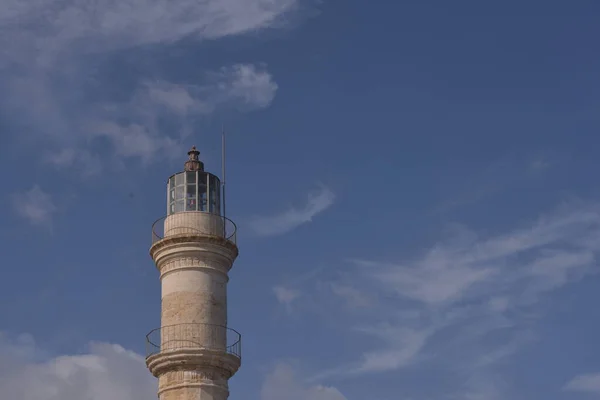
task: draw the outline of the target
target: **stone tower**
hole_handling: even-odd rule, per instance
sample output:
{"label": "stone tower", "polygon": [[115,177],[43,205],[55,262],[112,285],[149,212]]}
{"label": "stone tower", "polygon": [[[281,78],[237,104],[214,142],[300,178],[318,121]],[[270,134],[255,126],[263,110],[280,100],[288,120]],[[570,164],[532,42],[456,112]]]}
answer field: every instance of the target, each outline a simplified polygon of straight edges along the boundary
{"label": "stone tower", "polygon": [[238,254],[235,224],[222,214],[221,183],[218,177],[205,171],[196,148],[192,146],[184,170],[171,176],[167,184],[167,215],[154,223],[150,253],[160,274],[162,307],[161,314],[161,327],[147,334],[147,354],[146,363],[151,373],[159,379],[158,399],[163,400],[225,400],[229,396],[228,381],[241,366],[241,338],[239,333],[227,327],[227,290],[228,274]]}

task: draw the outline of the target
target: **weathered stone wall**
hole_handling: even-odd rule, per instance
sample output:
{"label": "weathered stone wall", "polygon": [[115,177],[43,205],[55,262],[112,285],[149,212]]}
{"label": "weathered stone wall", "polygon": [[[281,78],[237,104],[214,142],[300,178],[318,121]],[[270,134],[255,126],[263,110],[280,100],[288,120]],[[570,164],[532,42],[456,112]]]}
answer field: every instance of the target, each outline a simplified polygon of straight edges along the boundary
{"label": "weathered stone wall", "polygon": [[180,234],[202,234],[218,236],[223,236],[223,225],[224,221],[222,217],[217,214],[212,214],[204,212],[181,212],[170,215],[165,219],[164,226],[164,237]]}
{"label": "weathered stone wall", "polygon": [[193,371],[175,370],[163,374],[159,379],[159,396],[160,400],[223,400],[228,398],[229,393],[227,380],[221,375],[213,371]]}

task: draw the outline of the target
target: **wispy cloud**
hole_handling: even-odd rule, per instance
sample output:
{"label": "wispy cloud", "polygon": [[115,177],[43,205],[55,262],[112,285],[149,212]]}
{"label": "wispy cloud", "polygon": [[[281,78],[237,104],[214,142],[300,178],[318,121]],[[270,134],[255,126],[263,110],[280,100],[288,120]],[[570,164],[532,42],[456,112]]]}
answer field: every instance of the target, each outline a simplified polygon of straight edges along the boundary
{"label": "wispy cloud", "polygon": [[54,215],[58,210],[51,196],[43,190],[38,185],[34,185],[31,189],[19,193],[13,194],[12,199],[14,209],[18,215],[28,220],[31,224],[41,226],[50,226]]}
{"label": "wispy cloud", "polygon": [[333,294],[337,295],[345,301],[349,307],[368,307],[374,304],[373,303],[372,299],[363,292],[355,288],[354,286],[337,282],[330,283],[330,288]]}
{"label": "wispy cloud", "polygon": [[570,277],[577,276],[594,266],[600,243],[595,243],[600,234],[600,214],[597,205],[574,211],[563,210],[556,214],[540,218],[533,226],[486,239],[475,240],[471,243],[446,245],[441,242],[429,250],[422,258],[408,264],[390,264],[366,261],[355,261],[364,270],[368,267],[372,279],[403,297],[428,304],[445,306],[466,298],[479,296],[483,293],[490,294],[489,289],[512,298],[511,285],[522,283],[526,286],[518,301],[535,301],[541,293],[566,284]]}
{"label": "wispy cloud", "polygon": [[250,226],[253,231],[262,236],[267,236],[283,234],[292,230],[305,223],[311,222],[314,217],[328,208],[334,203],[335,197],[334,193],[325,186],[321,186],[318,191],[308,194],[308,202],[301,208],[292,207],[285,211],[268,216],[256,216],[250,220]]}
{"label": "wispy cloud", "polygon": [[551,167],[550,163],[546,158],[542,157],[537,157],[530,162],[529,167],[529,171],[532,173],[540,173]]}
{"label": "wispy cloud", "polygon": [[279,285],[272,288],[278,302],[286,307],[287,312],[291,311],[291,307],[293,302],[301,296],[301,293],[297,290],[293,289]]}
{"label": "wispy cloud", "polygon": [[[420,362],[431,362],[467,373],[481,373],[505,360],[535,338],[535,320],[541,316],[540,301],[553,291],[597,271],[597,258],[600,253],[600,204],[578,204],[564,206],[534,222],[502,234],[482,236],[463,228],[453,237],[435,244],[418,256],[399,262],[351,260],[353,268],[343,267],[343,280],[333,280],[329,299],[323,297],[322,290],[317,290],[319,307],[337,307],[340,303],[330,300],[341,296],[335,285],[349,285],[375,301],[368,315],[355,309],[346,309],[346,318],[338,307],[326,314],[338,317],[353,332],[370,335],[378,344],[363,348],[362,359],[352,360],[319,374],[317,378],[396,370]],[[471,398],[477,398],[475,389]]]}
{"label": "wispy cloud", "polygon": [[[122,162],[133,159],[148,163],[156,157],[172,158],[181,153],[180,141],[192,133],[196,120],[210,114],[220,107],[233,107],[243,111],[250,111],[269,106],[277,91],[277,85],[264,66],[251,64],[237,64],[214,72],[205,72],[202,83],[192,84],[178,84],[162,81],[146,81],[141,83],[127,100],[82,104],[78,106],[78,112],[72,114],[66,109],[51,109],[57,113],[51,118],[45,113],[38,118],[53,129],[60,129],[59,125],[69,129],[62,134],[49,135],[44,127],[39,127],[37,136],[50,150],[45,156],[45,161],[59,168],[69,168],[75,165],[85,176],[99,172],[103,166],[119,167]],[[111,156],[109,165],[104,165],[97,147],[107,146]],[[165,119],[172,119],[173,130],[164,130]],[[58,115],[62,115],[58,125],[51,123]],[[40,112],[39,107],[33,112]]]}
{"label": "wispy cloud", "polygon": [[[246,112],[269,106],[278,88],[272,77],[263,66],[248,64],[237,64],[215,72],[205,73],[205,81],[201,84],[175,84],[167,82],[144,82],[130,100],[123,104],[105,104],[100,113],[95,108],[84,122],[87,134],[80,138],[81,145],[87,152],[91,151],[90,144],[96,138],[106,138],[111,144],[115,155],[125,158],[135,157],[147,163],[159,154],[175,157],[180,151],[179,141],[191,133],[195,118],[211,114],[218,107],[235,107]],[[166,116],[179,117],[180,130],[174,134],[165,132],[160,126]]]}
{"label": "wispy cloud", "polygon": [[357,373],[393,370],[410,364],[421,350],[425,344],[430,332],[385,324],[380,325],[380,326],[356,329],[360,332],[377,338],[388,346],[385,349],[366,352],[363,356],[363,360],[358,367],[349,370],[348,373]]}
{"label": "wispy cloud", "polygon": [[565,385],[564,389],[568,391],[587,392],[587,393],[600,394],[600,373],[593,373],[579,376],[574,378],[569,382]]}
{"label": "wispy cloud", "polygon": [[513,155],[494,161],[484,168],[467,170],[454,178],[445,176],[442,185],[442,200],[432,213],[446,212],[451,209],[477,203],[507,190],[526,181],[541,177],[551,166],[549,158],[542,155],[523,157]]}
{"label": "wispy cloud", "polygon": [[230,104],[240,109],[248,111],[269,106],[273,100],[278,87],[264,65],[244,64],[236,64],[231,66],[221,68],[218,72],[206,72],[204,85],[192,84],[176,84],[168,82],[154,81],[145,82],[136,99],[139,107],[150,106],[162,106],[174,113],[183,116],[211,114],[219,105]]}
{"label": "wispy cloud", "polygon": [[505,382],[492,374],[483,374],[479,373],[469,378],[466,383],[464,393],[451,398],[458,400],[503,400],[511,397],[506,395],[504,390]]}
{"label": "wispy cloud", "polygon": [[32,59],[40,63],[52,62],[67,51],[78,51],[84,53],[104,51],[111,51],[143,45],[169,44],[184,38],[212,39],[241,34],[263,28],[276,26],[281,18],[297,6],[297,0],[234,0],[228,1],[210,0],[201,2],[186,0],[175,3],[164,0],[131,0],[91,3],[72,0],[29,1],[7,0],[0,11],[0,25],[3,48],[12,58]]}
{"label": "wispy cloud", "polygon": [[[143,64],[139,64],[135,74],[116,79],[114,72],[115,60],[123,60],[139,47],[171,46],[181,39],[210,40],[286,25],[281,18],[298,9],[298,0],[202,1],[187,1],[172,3],[161,0],[129,0],[117,2],[86,3],[73,0],[23,1],[7,0],[0,11],[0,44],[3,50],[0,54],[0,88],[6,95],[0,99],[0,107],[6,110],[15,124],[28,126],[22,140],[34,139],[49,150],[43,160],[62,169],[76,164],[84,175],[98,173],[105,164],[113,168],[128,160],[147,162],[157,156],[171,156],[178,150],[179,142],[190,133],[200,117],[210,114],[220,107],[232,107],[243,112],[268,107],[278,87],[263,65],[237,64],[198,74],[186,81],[176,81],[168,75],[145,74]],[[166,130],[165,120],[170,121]]]}
{"label": "wispy cloud", "polygon": [[294,370],[290,365],[281,363],[275,366],[274,370],[268,374],[262,387],[261,394],[261,400],[279,400],[283,399],[290,400],[346,400],[346,398],[337,388],[318,385],[304,385],[298,378]]}

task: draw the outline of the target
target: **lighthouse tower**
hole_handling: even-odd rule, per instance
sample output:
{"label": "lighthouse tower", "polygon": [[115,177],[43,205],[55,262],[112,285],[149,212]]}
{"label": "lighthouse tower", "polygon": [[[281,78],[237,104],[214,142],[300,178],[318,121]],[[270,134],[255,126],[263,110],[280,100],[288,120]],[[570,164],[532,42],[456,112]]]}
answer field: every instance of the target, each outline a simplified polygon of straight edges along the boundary
{"label": "lighthouse tower", "polygon": [[221,183],[218,177],[204,170],[204,165],[199,159],[199,152],[193,146],[188,155],[184,170],[171,176],[167,184],[167,215],[154,223],[150,253],[160,274],[162,307],[161,312],[161,327],[150,332],[147,336],[147,353],[146,364],[150,371],[159,380],[158,399],[163,400],[225,400],[229,397],[228,381],[241,366],[241,337],[236,331],[227,327],[227,292],[228,274],[238,254],[235,224],[222,214]]}

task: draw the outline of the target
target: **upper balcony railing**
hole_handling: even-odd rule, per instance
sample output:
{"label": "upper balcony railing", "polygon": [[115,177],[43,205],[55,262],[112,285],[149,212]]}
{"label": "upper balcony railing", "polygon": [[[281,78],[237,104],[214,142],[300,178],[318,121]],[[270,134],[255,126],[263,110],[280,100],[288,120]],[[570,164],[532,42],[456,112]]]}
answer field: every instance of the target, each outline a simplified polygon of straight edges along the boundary
{"label": "upper balcony railing", "polygon": [[221,215],[207,212],[197,211],[187,211],[173,214],[159,218],[152,226],[152,244],[170,236],[174,236],[182,234],[191,234],[221,237],[235,244],[237,240],[237,227],[233,221]]}
{"label": "upper balcony railing", "polygon": [[241,334],[233,329],[218,325],[198,323],[183,323],[185,324],[170,325],[155,329],[146,336],[146,357],[161,353],[172,351],[185,350],[203,349],[222,352],[233,355],[241,359]]}

